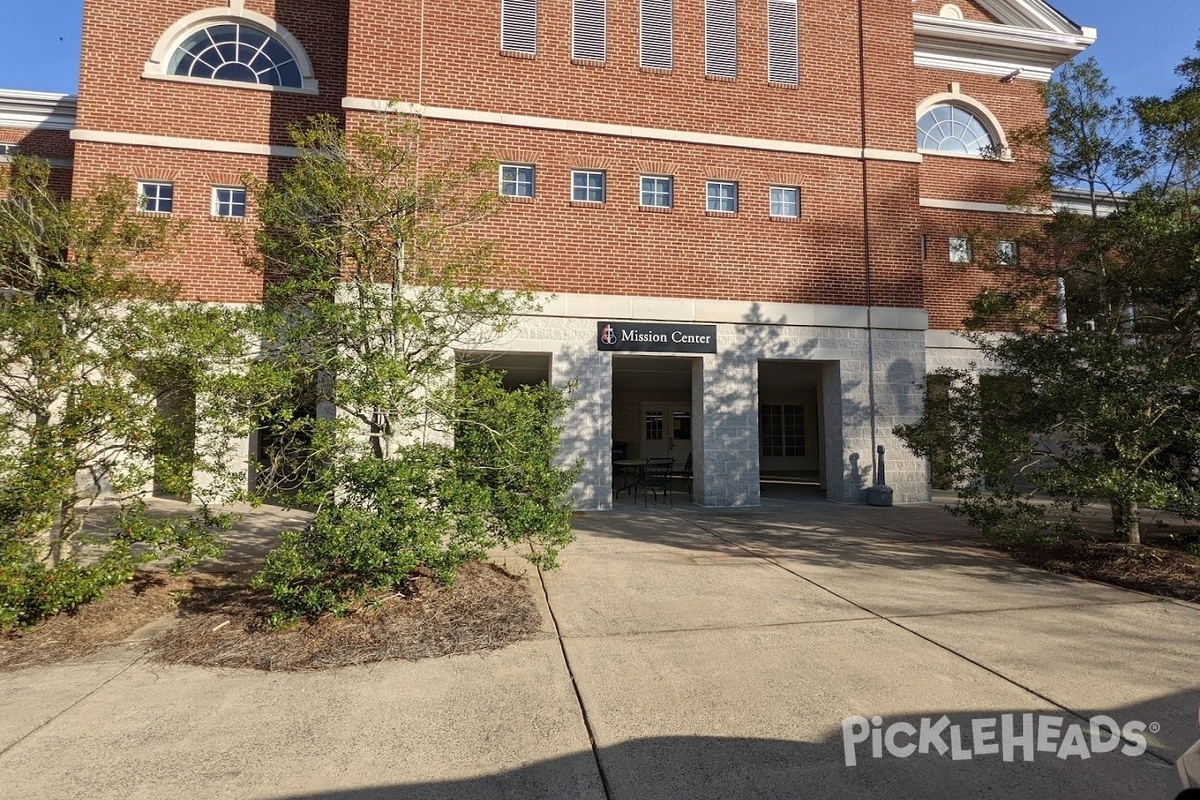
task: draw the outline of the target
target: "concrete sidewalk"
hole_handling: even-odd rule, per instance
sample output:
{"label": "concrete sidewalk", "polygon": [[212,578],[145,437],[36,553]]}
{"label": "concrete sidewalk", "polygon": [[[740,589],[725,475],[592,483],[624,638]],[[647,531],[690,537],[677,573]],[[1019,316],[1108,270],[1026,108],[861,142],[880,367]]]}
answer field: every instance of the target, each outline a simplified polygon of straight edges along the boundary
{"label": "concrete sidewalk", "polygon": [[[81,663],[0,674],[0,798],[501,798],[669,799],[1054,797],[1171,798],[1180,789],[1172,763],[1200,734],[1200,608],[1027,569],[983,548],[961,523],[934,505],[878,509],[801,501],[736,512],[651,508],[581,516],[561,571],[530,578],[532,591],[546,604],[541,636],[495,653],[312,674],[265,674],[148,665],[136,650],[118,649]],[[1026,712],[1037,722],[1062,718],[1055,745],[1095,713],[1148,726],[1148,751],[1136,757],[1114,752],[1060,758],[1047,751],[1008,764],[1000,754],[873,756],[870,739],[851,748],[857,764],[848,768],[841,721],[854,715],[918,727],[946,716],[972,748],[972,722],[1015,714],[1019,734]]]}

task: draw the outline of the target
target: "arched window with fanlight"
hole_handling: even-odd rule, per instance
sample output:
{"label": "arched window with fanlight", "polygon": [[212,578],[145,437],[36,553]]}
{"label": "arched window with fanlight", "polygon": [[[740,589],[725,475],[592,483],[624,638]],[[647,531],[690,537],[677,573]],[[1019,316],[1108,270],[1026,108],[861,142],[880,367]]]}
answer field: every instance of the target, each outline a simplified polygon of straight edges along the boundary
{"label": "arched window with fanlight", "polygon": [[266,16],[248,10],[225,7],[201,10],[180,19],[161,36],[145,68],[143,77],[194,82],[209,82],[251,88],[316,93],[317,85],[311,64],[300,42],[278,23]]}
{"label": "arched window with fanlight", "polygon": [[196,78],[250,83],[299,89],[302,85],[302,76],[295,57],[284,44],[259,28],[235,22],[223,22],[204,27],[191,34],[177,46],[168,63],[168,74]]}
{"label": "arched window with fanlight", "polygon": [[972,110],[961,104],[950,102],[942,102],[930,106],[917,120],[917,150],[952,154],[981,156],[996,149],[998,142],[991,126]]}

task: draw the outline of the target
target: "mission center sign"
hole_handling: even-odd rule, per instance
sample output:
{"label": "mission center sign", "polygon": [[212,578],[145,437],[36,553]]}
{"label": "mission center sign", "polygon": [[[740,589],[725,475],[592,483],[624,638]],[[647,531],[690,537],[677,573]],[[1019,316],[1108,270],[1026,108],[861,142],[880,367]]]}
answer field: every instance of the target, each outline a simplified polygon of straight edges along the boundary
{"label": "mission center sign", "polygon": [[710,353],[716,353],[716,326],[689,324],[610,322],[597,322],[597,345],[599,351],[638,352]]}

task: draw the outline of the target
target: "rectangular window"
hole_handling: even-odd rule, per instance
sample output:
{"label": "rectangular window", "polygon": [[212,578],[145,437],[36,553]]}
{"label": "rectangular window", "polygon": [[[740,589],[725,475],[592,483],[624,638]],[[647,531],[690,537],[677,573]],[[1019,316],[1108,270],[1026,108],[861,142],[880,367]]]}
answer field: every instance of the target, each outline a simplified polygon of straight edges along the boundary
{"label": "rectangular window", "polygon": [[710,212],[733,213],[737,212],[737,183],[729,181],[707,181],[706,186],[706,209]]}
{"label": "rectangular window", "polygon": [[537,34],[537,0],[501,0],[501,51],[531,55],[536,54]]}
{"label": "rectangular window", "polygon": [[949,238],[949,258],[951,263],[962,264],[966,264],[971,263],[973,257],[971,243],[969,237],[959,236],[953,236]]}
{"label": "rectangular window", "polygon": [[572,58],[593,61],[604,61],[606,57],[606,0],[573,0],[572,25]]}
{"label": "rectangular window", "polygon": [[767,44],[768,56],[768,81],[772,83],[794,86],[798,85],[798,21],[797,0],[767,0],[768,6]]}
{"label": "rectangular window", "polygon": [[641,180],[641,193],[640,205],[644,207],[657,208],[671,208],[673,204],[673,178],[669,176],[654,176],[642,175]]}
{"label": "rectangular window", "polygon": [[805,440],[804,409],[803,405],[783,404],[762,404],[760,408],[759,426],[761,455],[765,457],[804,457],[806,453]]}
{"label": "rectangular window", "polygon": [[640,9],[640,67],[669,70],[673,68],[673,0],[641,0]]}
{"label": "rectangular window", "polygon": [[579,202],[601,203],[605,202],[605,175],[604,171],[582,170],[574,170],[572,174],[572,201]]}
{"label": "rectangular window", "polygon": [[784,186],[771,186],[770,191],[770,216],[780,218],[798,218],[800,214],[800,191],[798,187]]}
{"label": "rectangular window", "polygon": [[246,217],[246,191],[244,187],[227,187],[213,186],[212,193],[211,212],[213,216],[225,218],[242,219]]}
{"label": "rectangular window", "polygon": [[996,260],[998,265],[1007,266],[1017,266],[1019,259],[1019,253],[1017,241],[1011,240],[999,240],[996,245]]}
{"label": "rectangular window", "polygon": [[168,182],[155,182],[143,181],[138,183],[138,209],[145,212],[168,214],[172,212],[173,206],[173,184]]}
{"label": "rectangular window", "polygon": [[705,74],[709,76],[732,78],[737,77],[737,35],[736,0],[705,0]]}
{"label": "rectangular window", "polygon": [[18,155],[19,151],[19,147],[16,144],[0,143],[0,157],[12,157]]}
{"label": "rectangular window", "polygon": [[660,411],[651,411],[646,413],[645,418],[645,436],[646,440],[657,441],[664,439],[664,414]]}
{"label": "rectangular window", "polygon": [[535,189],[535,169],[533,165],[501,164],[499,182],[501,196],[513,198],[533,198]]}

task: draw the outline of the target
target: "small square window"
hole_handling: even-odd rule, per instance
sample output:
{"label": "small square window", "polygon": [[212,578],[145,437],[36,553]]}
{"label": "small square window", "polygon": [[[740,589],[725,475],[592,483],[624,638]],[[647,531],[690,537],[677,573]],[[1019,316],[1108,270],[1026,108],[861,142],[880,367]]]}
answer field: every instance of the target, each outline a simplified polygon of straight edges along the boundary
{"label": "small square window", "polygon": [[671,208],[673,204],[673,178],[669,176],[642,175],[641,180],[641,193],[640,206],[651,208]]}
{"label": "small square window", "polygon": [[604,171],[584,170],[574,170],[572,174],[572,201],[578,202],[601,203],[605,202],[605,175]]}
{"label": "small square window", "polygon": [[798,187],[788,186],[771,186],[770,191],[770,217],[798,219],[800,213],[800,191]]}
{"label": "small square window", "polygon": [[1013,240],[998,240],[996,246],[996,260],[998,265],[1007,266],[1014,266],[1018,264],[1019,258],[1019,252],[1017,242]]}
{"label": "small square window", "polygon": [[535,169],[533,165],[504,164],[500,165],[500,194],[505,197],[516,198],[533,198],[535,190]]}
{"label": "small square window", "polygon": [[169,214],[173,209],[173,184],[168,182],[152,182],[144,181],[138,183],[138,207],[141,212]]}
{"label": "small square window", "polygon": [[969,237],[957,236],[953,236],[949,238],[949,258],[951,263],[962,264],[967,264],[972,262],[973,256],[971,243]]}
{"label": "small square window", "polygon": [[737,183],[729,181],[707,181],[706,186],[706,207],[708,212],[733,213],[737,212]]}
{"label": "small square window", "polygon": [[212,197],[211,212],[213,216],[222,218],[243,219],[246,215],[246,191],[244,187],[225,187],[215,186],[212,190]]}

